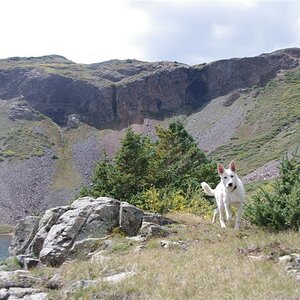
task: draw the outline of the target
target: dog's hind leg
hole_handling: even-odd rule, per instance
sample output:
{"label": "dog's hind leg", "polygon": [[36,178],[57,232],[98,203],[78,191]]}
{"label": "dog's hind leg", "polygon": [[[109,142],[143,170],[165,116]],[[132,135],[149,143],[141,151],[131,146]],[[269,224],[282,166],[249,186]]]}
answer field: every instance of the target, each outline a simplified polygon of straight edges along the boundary
{"label": "dog's hind leg", "polygon": [[218,208],[217,208],[215,209],[214,209],[212,223],[215,223],[215,220],[218,213]]}
{"label": "dog's hind leg", "polygon": [[236,217],[236,220],[234,229],[237,230],[238,230],[240,226],[241,218],[243,210],[243,208],[244,204],[242,203],[240,203],[238,209]]}

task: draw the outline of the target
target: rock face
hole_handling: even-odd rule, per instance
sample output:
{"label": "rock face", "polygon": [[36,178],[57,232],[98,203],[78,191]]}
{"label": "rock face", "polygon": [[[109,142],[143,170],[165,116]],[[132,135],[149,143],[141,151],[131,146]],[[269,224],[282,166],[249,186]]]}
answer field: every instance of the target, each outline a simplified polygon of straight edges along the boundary
{"label": "rock face", "polygon": [[23,101],[12,105],[9,112],[8,117],[9,119],[13,121],[20,120],[27,120],[32,121],[37,120],[41,120],[41,116],[40,116],[34,111],[29,107],[26,101]]}
{"label": "rock face", "polygon": [[40,217],[28,216],[19,222],[15,228],[14,233],[9,250],[10,254],[16,256],[14,255],[24,254],[26,251],[31,242],[35,235],[39,225]]}
{"label": "rock face", "polygon": [[54,266],[58,266],[68,259],[79,253],[83,254],[89,251],[93,251],[106,244],[103,240],[114,228],[119,227],[128,235],[134,235],[138,233],[142,224],[143,216],[143,211],[125,202],[120,203],[117,199],[103,197],[96,199],[88,197],[84,197],[75,201],[69,206],[58,207],[47,210],[42,218],[34,217],[27,217],[19,222],[15,229],[14,236],[9,250],[11,255],[19,255],[21,261],[27,260],[31,257],[36,257],[44,264]]}
{"label": "rock face", "polygon": [[120,217],[120,228],[121,228],[123,232],[130,236],[134,236],[137,235],[142,225],[144,212],[136,207],[125,202],[121,202]]}
{"label": "rock face", "polygon": [[[232,59],[218,61],[208,64],[190,66],[174,62],[164,62],[150,63],[133,60],[114,60],[98,64],[84,65],[77,65],[62,57],[56,56],[50,56],[35,58],[15,58],[0,61],[0,90],[2,99],[10,99],[22,95],[33,109],[48,116],[57,123],[61,125],[78,126],[78,119],[93,126],[100,127],[117,121],[122,127],[134,122],[139,122],[148,116],[159,116],[166,112],[171,112],[182,107],[199,108],[209,100],[229,93],[239,88],[246,88],[255,85],[265,85],[279,70],[293,68],[299,66],[300,49],[292,48],[250,58]],[[71,120],[76,115],[75,121]]]}

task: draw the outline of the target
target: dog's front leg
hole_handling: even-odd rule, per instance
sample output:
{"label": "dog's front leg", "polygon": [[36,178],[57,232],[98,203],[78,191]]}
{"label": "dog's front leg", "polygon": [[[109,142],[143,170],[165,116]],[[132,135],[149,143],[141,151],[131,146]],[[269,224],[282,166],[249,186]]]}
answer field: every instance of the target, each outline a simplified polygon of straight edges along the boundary
{"label": "dog's front leg", "polygon": [[221,226],[221,228],[226,228],[226,226],[224,220],[224,206],[222,205],[218,208],[219,214],[219,218]]}
{"label": "dog's front leg", "polygon": [[225,208],[226,217],[227,221],[231,221],[232,219],[232,214],[230,209],[229,202],[225,200],[224,202]]}
{"label": "dog's front leg", "polygon": [[236,217],[235,227],[234,228],[235,230],[239,230],[241,219],[242,214],[243,210],[243,208],[244,204],[242,203],[240,203],[238,209]]}

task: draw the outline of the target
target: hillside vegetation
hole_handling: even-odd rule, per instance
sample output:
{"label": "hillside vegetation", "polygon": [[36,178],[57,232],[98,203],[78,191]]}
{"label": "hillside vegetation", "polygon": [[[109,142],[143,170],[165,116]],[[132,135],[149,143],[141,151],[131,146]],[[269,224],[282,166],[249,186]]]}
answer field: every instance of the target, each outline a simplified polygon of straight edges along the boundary
{"label": "hillside vegetation", "polygon": [[[13,58],[0,61],[0,177],[0,222],[14,224],[16,220],[30,213],[36,213],[50,206],[61,205],[74,198],[82,184],[89,184],[95,162],[106,152],[110,159],[120,147],[120,141],[129,125],[136,132],[148,136],[153,140],[157,138],[155,127],[167,128],[170,123],[180,120],[201,149],[214,161],[226,164],[233,159],[237,162],[239,175],[246,175],[269,162],[280,159],[286,151],[291,152],[299,145],[300,86],[299,48],[282,50],[253,58],[231,59],[195,66],[189,66],[175,62],[164,62],[150,63],[133,60],[113,60],[97,64],[87,65],[76,64],[60,56],[46,56],[38,58]],[[13,119],[9,117],[13,107],[23,102],[36,119]],[[78,128],[68,125],[68,117],[75,113],[78,117]]]}
{"label": "hillside vegetation", "polygon": [[229,142],[215,149],[210,155],[219,161],[229,161],[233,156],[237,160],[244,175],[254,170],[268,161],[281,158],[286,151],[292,152],[299,147],[300,135],[300,70],[295,70],[282,74],[270,82],[263,88],[258,89],[259,95],[253,101],[253,107],[248,110],[243,121],[231,137]]}

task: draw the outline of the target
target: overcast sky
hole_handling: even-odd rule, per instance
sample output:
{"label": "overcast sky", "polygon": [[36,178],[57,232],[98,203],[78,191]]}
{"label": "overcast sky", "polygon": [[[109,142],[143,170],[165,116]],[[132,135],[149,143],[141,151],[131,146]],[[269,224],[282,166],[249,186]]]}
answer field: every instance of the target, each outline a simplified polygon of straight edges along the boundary
{"label": "overcast sky", "polygon": [[288,47],[300,47],[300,0],[167,0],[0,0],[0,59],[15,56],[38,56],[52,54],[58,54],[78,63],[88,63],[99,62],[111,59],[120,59],[133,58],[146,61],[158,61],[162,60],[177,61],[189,64],[208,62],[224,58],[251,56]]}

